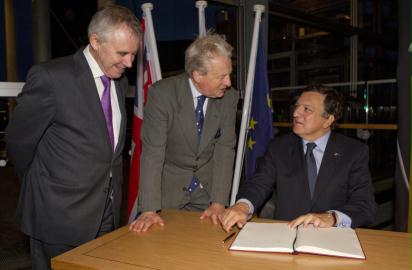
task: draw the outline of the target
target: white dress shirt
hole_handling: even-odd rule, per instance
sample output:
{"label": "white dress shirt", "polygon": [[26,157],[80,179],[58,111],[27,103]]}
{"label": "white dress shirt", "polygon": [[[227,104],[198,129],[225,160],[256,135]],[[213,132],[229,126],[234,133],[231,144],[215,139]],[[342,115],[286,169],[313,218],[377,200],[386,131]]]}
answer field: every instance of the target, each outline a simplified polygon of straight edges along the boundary
{"label": "white dress shirt", "polygon": [[[193,83],[191,79],[189,77],[189,83],[193,98],[194,104],[194,110],[196,109],[198,100],[197,101],[197,97],[204,95],[200,92],[199,92],[195,85]],[[203,111],[204,117],[205,119],[207,107],[208,101],[209,98],[207,96],[203,105]]]}
{"label": "white dress shirt", "polygon": [[[116,147],[118,142],[120,129],[121,120],[121,116],[120,109],[118,101],[116,88],[113,79],[111,79],[110,94],[111,98],[112,116],[112,120],[114,140],[114,150]],[[94,58],[91,54],[89,50],[89,44],[83,51],[84,54],[93,75],[97,89],[99,97],[101,100],[104,90],[104,86],[100,78],[104,74],[100,67]]]}

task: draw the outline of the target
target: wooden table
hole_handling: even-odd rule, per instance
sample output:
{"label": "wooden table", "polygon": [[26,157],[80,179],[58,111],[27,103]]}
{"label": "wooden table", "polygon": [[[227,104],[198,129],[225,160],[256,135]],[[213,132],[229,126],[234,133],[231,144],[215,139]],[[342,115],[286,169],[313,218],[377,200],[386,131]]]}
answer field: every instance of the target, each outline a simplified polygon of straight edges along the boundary
{"label": "wooden table", "polygon": [[[288,254],[229,251],[228,249],[233,239],[224,245],[222,241],[228,234],[223,231],[220,226],[214,225],[209,221],[201,221],[197,212],[183,212],[168,210],[161,213],[166,223],[165,227],[155,226],[145,233],[138,234],[129,232],[127,227],[123,227],[113,232],[56,257],[52,259],[52,267],[57,270],[70,269],[108,269],[112,270],[141,269],[191,269],[237,269],[292,269],[369,269],[373,270],[384,269],[392,270],[411,269],[411,234],[365,229],[357,229],[358,236],[365,253],[367,260],[361,260],[304,254],[292,255]],[[269,221],[258,219],[254,221]]]}

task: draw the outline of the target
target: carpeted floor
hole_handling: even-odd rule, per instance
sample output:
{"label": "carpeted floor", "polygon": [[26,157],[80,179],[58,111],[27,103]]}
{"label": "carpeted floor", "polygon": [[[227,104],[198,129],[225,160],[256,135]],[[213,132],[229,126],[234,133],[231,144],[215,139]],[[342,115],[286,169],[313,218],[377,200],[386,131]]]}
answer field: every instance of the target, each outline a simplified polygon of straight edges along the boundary
{"label": "carpeted floor", "polygon": [[20,232],[18,219],[15,216],[15,211],[17,203],[19,188],[19,183],[12,167],[0,167],[0,194],[1,198],[0,209],[0,270],[6,270],[31,269],[28,240],[26,236]]}
{"label": "carpeted floor", "polygon": [[28,241],[22,241],[10,245],[1,249],[0,250],[0,269],[5,270],[26,270],[31,269],[31,264],[28,245]]}

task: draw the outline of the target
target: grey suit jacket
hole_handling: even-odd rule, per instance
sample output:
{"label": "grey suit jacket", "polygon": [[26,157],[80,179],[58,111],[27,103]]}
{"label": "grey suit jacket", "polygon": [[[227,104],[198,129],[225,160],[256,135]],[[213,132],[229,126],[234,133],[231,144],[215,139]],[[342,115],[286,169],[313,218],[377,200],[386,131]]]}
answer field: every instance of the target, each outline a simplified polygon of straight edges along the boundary
{"label": "grey suit jacket", "polygon": [[[209,99],[203,127],[202,135],[199,145],[196,131],[194,105],[187,75],[183,74],[162,80],[154,84],[150,89],[147,103],[144,110],[144,118],[141,137],[143,145],[141,160],[140,187],[138,199],[138,211],[154,211],[163,208],[180,209],[189,203],[200,209],[206,209],[212,201],[227,205],[231,186],[235,143],[236,143],[235,126],[236,109],[238,97],[237,92],[233,89],[226,91],[224,97],[219,99]],[[203,186],[190,193],[186,190],[194,174],[198,177]]]}
{"label": "grey suit jacket", "polygon": [[311,199],[301,138],[292,133],[275,138],[270,144],[268,150],[258,165],[255,175],[241,186],[237,198],[245,198],[251,201],[255,208],[259,208],[271,193],[275,191],[275,219],[291,220],[309,212],[320,213],[330,210],[337,210],[346,214],[352,219],[352,227],[365,226],[370,225],[374,220],[377,208],[374,198],[374,194],[368,164],[368,147],[360,142],[336,133],[332,132],[326,147],[317,179],[313,198]]}
{"label": "grey suit jacket", "polygon": [[17,213],[21,216],[23,232],[44,242],[72,245],[78,245],[95,238],[100,225],[105,205],[111,173],[114,192],[113,212],[116,226],[118,225],[121,199],[122,171],[122,155],[126,126],[125,95],[128,83],[126,77],[115,81],[121,116],[121,125],[118,144],[113,154],[102,108],[92,73],[81,49],[73,55],[34,66],[30,70],[24,87],[17,99],[17,104],[6,131],[7,150],[14,164],[16,172],[21,180],[21,189]]}

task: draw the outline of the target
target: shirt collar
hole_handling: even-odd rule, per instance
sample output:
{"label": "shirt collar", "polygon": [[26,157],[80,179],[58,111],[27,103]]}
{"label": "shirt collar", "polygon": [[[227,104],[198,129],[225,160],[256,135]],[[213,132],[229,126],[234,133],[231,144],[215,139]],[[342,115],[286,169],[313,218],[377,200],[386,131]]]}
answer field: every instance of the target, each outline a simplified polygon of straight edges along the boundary
{"label": "shirt collar", "polygon": [[85,49],[83,50],[83,54],[84,54],[90,68],[92,72],[94,79],[99,78],[104,75],[104,74],[100,67],[90,52],[89,47],[90,49],[90,45],[87,45]]}
{"label": "shirt collar", "polygon": [[[323,152],[325,152],[326,146],[328,141],[331,134],[331,131],[328,132],[319,138],[317,140],[313,141],[316,145],[316,148],[314,149],[318,149],[322,151]],[[308,142],[312,142],[302,139],[302,142],[304,146],[305,147]]]}
{"label": "shirt collar", "polygon": [[199,92],[195,85],[193,83],[191,78],[187,79],[189,80],[189,83],[191,91],[193,98],[196,98],[202,95],[204,95],[200,92]]}

